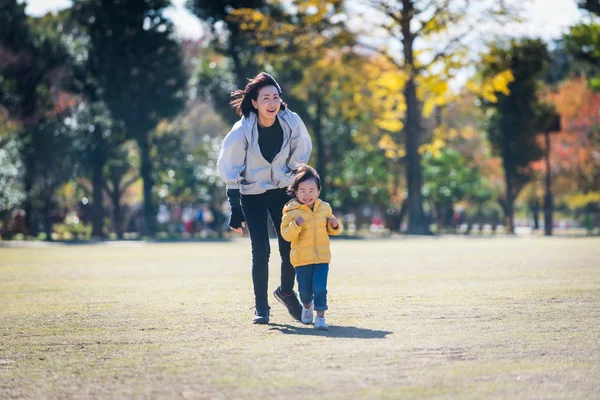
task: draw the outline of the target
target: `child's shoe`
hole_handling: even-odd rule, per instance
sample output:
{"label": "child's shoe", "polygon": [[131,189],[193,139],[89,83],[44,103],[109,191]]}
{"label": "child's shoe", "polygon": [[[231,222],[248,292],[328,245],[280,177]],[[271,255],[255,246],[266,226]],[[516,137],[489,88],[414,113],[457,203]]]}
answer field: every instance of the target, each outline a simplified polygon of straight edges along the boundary
{"label": "child's shoe", "polygon": [[316,329],[321,330],[328,330],[328,326],[325,321],[325,318],[323,317],[318,317],[318,315],[315,319],[314,326]]}
{"label": "child's shoe", "polygon": [[309,308],[304,307],[304,304],[302,307],[301,322],[305,324],[312,324],[313,320],[313,314],[314,306],[312,302]]}

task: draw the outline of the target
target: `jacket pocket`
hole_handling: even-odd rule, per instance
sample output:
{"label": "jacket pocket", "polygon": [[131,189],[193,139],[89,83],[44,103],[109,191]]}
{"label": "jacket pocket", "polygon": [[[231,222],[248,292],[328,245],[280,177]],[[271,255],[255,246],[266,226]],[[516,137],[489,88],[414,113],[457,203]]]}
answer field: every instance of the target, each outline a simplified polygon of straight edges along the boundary
{"label": "jacket pocket", "polygon": [[290,170],[283,170],[278,168],[274,168],[273,173],[273,180],[274,182],[277,187],[281,187],[288,186],[291,182],[293,178],[294,173]]}
{"label": "jacket pocket", "polygon": [[257,182],[253,182],[243,181],[242,182],[240,186],[240,193],[243,194],[254,194],[253,192],[257,185]]}

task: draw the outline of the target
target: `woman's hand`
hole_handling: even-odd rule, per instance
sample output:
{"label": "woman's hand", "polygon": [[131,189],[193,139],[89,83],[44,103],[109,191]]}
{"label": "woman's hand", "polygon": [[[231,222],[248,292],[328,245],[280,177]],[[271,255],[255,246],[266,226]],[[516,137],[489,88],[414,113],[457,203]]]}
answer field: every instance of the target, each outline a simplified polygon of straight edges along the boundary
{"label": "woman's hand", "polygon": [[246,226],[245,221],[245,217],[240,207],[232,207],[232,211],[229,224],[230,229],[236,232],[241,235],[243,234],[243,228]]}
{"label": "woman's hand", "polygon": [[247,227],[245,222],[241,222],[241,224],[242,226],[238,228],[234,228],[230,226],[230,228],[231,230],[236,232],[241,235],[243,235],[243,228]]}

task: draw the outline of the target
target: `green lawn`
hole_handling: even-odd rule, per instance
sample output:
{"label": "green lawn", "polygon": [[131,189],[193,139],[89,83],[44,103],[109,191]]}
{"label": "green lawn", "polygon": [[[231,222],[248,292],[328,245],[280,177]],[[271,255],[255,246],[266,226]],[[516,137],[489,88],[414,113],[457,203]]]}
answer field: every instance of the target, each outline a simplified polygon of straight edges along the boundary
{"label": "green lawn", "polygon": [[[66,245],[19,248],[0,248],[0,399],[147,398],[233,399],[244,398],[404,399],[408,398],[583,399],[600,398],[600,238],[413,238],[389,240],[334,240],[329,282],[329,332],[321,332],[293,321],[271,295],[272,316],[270,326],[251,325],[253,299],[250,274],[250,246],[246,239],[225,243]],[[274,290],[279,279],[278,262],[271,262],[270,288]],[[276,242],[272,242],[272,254],[277,255]]]}

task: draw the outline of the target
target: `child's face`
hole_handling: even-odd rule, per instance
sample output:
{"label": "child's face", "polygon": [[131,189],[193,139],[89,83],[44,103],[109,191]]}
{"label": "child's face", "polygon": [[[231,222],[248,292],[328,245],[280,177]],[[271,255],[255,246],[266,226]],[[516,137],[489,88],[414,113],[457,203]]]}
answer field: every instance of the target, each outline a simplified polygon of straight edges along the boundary
{"label": "child's face", "polygon": [[296,196],[301,203],[310,206],[314,204],[320,193],[316,181],[313,179],[309,179],[299,183],[298,188],[296,192]]}

